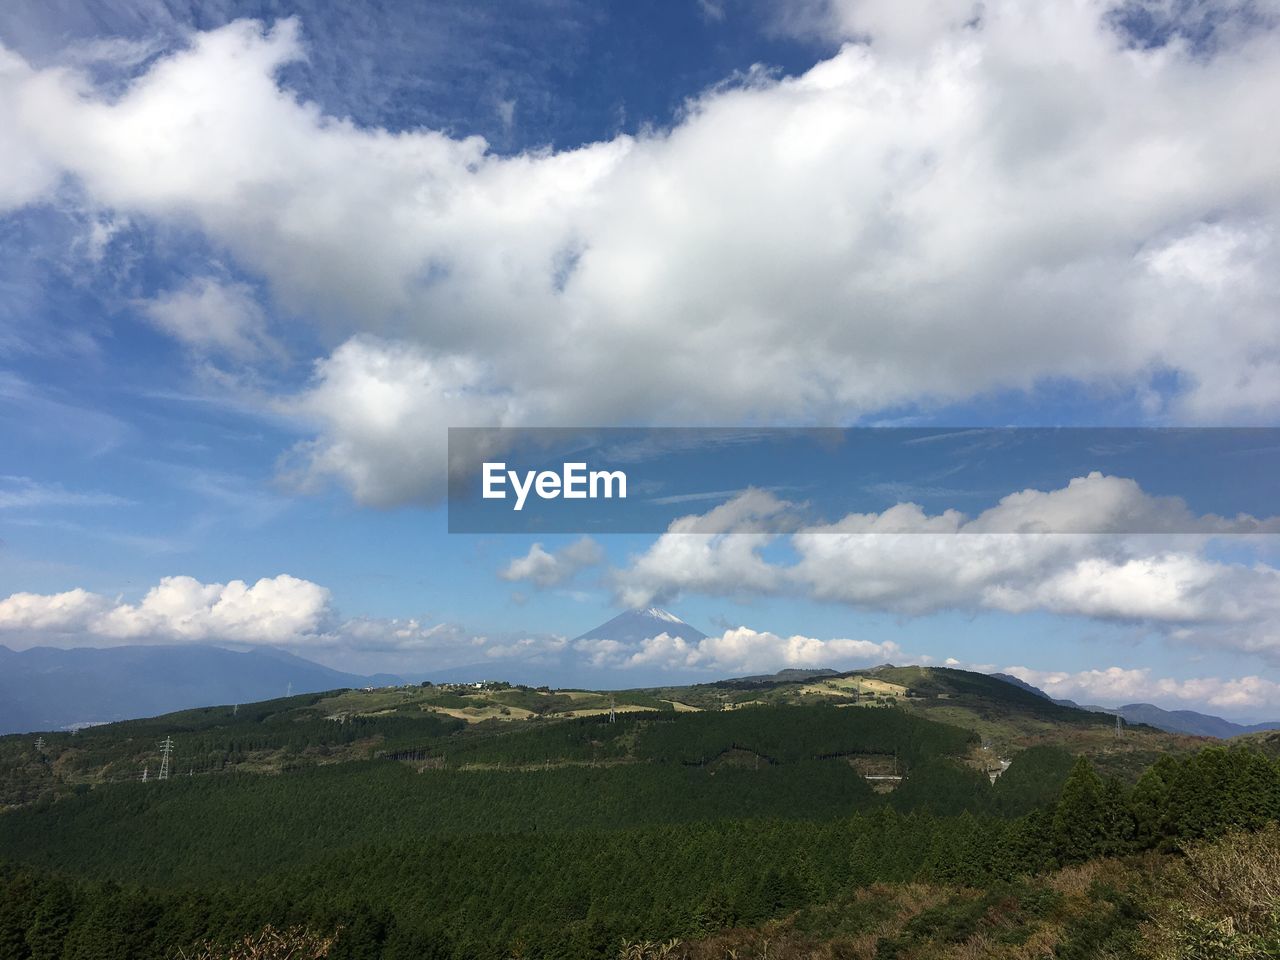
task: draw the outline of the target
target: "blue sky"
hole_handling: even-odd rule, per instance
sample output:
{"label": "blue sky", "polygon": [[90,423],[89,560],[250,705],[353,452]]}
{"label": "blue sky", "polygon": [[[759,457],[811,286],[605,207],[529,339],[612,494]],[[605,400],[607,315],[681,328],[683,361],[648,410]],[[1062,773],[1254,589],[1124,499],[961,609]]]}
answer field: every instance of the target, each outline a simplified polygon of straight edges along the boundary
{"label": "blue sky", "polygon": [[[821,477],[819,499],[785,468],[721,460],[687,476],[688,490],[726,493],[680,505],[704,532],[557,536],[447,534],[444,433],[449,426],[1275,426],[1280,408],[1280,143],[1255,117],[1280,91],[1280,40],[1268,5],[1047,2],[1033,16],[1012,3],[904,6],[880,0],[460,4],[15,3],[0,18],[0,452],[0,644],[269,643],[349,669],[419,672],[532,655],[554,681],[567,662],[638,681],[892,659],[1019,668],[1060,695],[1104,702],[1148,700],[1245,717],[1280,716],[1280,591],[1273,537],[1196,527],[1205,512],[1277,515],[1266,461],[1080,462],[1078,471],[1015,469],[985,477],[984,494],[923,476],[868,498],[845,498],[839,471]],[[1100,522],[1087,538],[1022,556],[996,537],[974,556],[947,530],[892,539],[847,516],[920,503],[922,525],[954,508],[969,521],[1030,486],[1037,510],[1164,509],[1147,497],[1184,498],[1182,537],[1134,537]],[[631,602],[667,604],[714,638],[705,648],[588,649],[565,642]],[[1247,496],[1208,502],[1206,475]]]}

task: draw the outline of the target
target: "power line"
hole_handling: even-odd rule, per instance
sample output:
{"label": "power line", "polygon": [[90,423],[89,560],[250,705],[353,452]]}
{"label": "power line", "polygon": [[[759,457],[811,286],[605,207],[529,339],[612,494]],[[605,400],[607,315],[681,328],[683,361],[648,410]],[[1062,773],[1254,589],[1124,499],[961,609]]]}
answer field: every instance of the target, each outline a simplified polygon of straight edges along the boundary
{"label": "power line", "polygon": [[173,747],[173,742],[171,736],[166,736],[165,740],[161,743],[162,753],[162,761],[160,770],[157,779],[162,781],[169,779],[169,765],[170,757]]}

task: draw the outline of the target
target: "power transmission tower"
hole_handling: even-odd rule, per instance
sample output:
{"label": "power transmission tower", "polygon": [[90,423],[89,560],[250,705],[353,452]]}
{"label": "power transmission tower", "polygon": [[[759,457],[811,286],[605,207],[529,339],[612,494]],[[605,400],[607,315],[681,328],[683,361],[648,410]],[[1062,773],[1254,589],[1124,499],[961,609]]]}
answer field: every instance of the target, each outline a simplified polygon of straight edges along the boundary
{"label": "power transmission tower", "polygon": [[614,697],[611,694],[609,714],[609,722],[612,723],[616,721],[616,713]]}
{"label": "power transmission tower", "polygon": [[1123,718],[1118,713],[1115,719],[1115,737],[1119,739],[1123,738]]}
{"label": "power transmission tower", "polygon": [[157,779],[163,781],[169,779],[169,761],[173,746],[172,738],[168,735],[165,740],[161,743],[162,751],[162,761],[159,773]]}
{"label": "power transmission tower", "polygon": [[35,748],[39,753],[43,753],[45,744],[43,737],[37,737],[35,744]]}

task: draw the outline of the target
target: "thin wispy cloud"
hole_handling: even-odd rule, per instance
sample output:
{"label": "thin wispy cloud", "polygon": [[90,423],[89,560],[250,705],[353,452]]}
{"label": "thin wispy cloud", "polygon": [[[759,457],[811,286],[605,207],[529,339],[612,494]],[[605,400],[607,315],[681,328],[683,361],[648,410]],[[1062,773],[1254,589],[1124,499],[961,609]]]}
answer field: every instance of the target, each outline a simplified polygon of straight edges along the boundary
{"label": "thin wispy cloud", "polygon": [[57,483],[43,483],[28,477],[14,476],[0,476],[0,509],[19,509],[61,507],[111,507],[132,505],[134,501],[114,494],[92,491],[79,491],[69,490]]}

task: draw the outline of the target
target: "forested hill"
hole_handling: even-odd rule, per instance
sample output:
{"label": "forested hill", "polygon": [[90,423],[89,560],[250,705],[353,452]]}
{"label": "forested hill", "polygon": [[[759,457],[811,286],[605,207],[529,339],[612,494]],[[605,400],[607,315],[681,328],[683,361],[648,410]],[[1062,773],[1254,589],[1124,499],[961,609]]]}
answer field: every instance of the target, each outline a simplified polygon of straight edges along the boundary
{"label": "forested hill", "polygon": [[[1280,763],[1252,750],[1202,749],[1203,742],[1147,730],[1116,731],[993,679],[957,671],[881,668],[848,675],[750,679],[696,687],[606,693],[489,686],[340,690],[239,706],[211,707],[64,734],[0,738],[0,788],[12,808],[0,814],[0,957],[4,960],[230,960],[232,941],[247,937],[293,945],[256,956],[354,960],[667,957],[779,956],[919,960],[959,956],[1057,957],[1136,956],[1165,907],[1177,937],[1188,914],[1170,900],[1186,843],[1228,844],[1231,861],[1254,877],[1252,835],[1280,815]],[[173,747],[164,781],[158,744],[168,737]]]}
{"label": "forested hill", "polygon": [[[1262,830],[1280,814],[1280,765],[1255,752],[1214,749],[1158,762],[1130,788],[1053,746],[1025,750],[996,782],[952,757],[972,735],[896,711],[782,706],[710,714],[582,718],[488,741],[492,767],[383,759],[309,767],[275,776],[235,774],[109,785],[0,814],[0,956],[19,958],[168,960],[200,943],[223,944],[255,931],[292,929],[316,951],[292,956],[347,958],[658,957],[644,942],[675,938],[688,958],[723,938],[760,944],[785,931],[811,957],[819,946],[845,956],[942,958],[960,941],[982,943],[992,929],[1005,929],[1009,951],[974,956],[1044,956],[1013,951],[1049,941],[1061,957],[1137,956],[1145,920],[1160,909],[1152,883],[1172,884],[1174,866],[1161,852],[1241,830]],[[907,778],[892,792],[875,792],[858,762],[894,751]],[[625,762],[568,763],[572,749],[627,743]],[[548,764],[529,766],[523,750],[502,756],[528,735],[546,744]],[[1099,876],[1098,857],[1121,857],[1103,885],[1071,878]],[[871,884],[888,913],[872,912],[858,894]]]}
{"label": "forested hill", "polygon": [[[1194,748],[1196,740],[1136,727],[1117,740],[1111,718],[1060,706],[986,675],[948,669],[883,667],[853,673],[749,678],[686,687],[610,692],[532,688],[501,683],[336,690],[250,704],[214,706],[60,733],[33,735],[0,737],[0,808],[106,783],[125,782],[159,774],[161,739],[172,737],[176,746],[170,764],[174,775],[273,772],[392,755],[439,765],[593,763],[641,759],[661,741],[664,717],[701,715],[678,729],[693,742],[698,730],[751,726],[753,710],[763,706],[829,706],[856,713],[876,711],[885,730],[915,718],[969,731],[970,738],[952,751],[976,768],[999,772],[1003,761],[1031,746],[1050,744],[1093,759],[1105,770],[1131,780],[1161,755]],[[752,747],[764,762],[801,748],[799,740],[787,741],[775,712]],[[868,773],[893,774],[893,749],[866,761]],[[612,712],[620,723],[586,736],[582,722]],[[835,749],[816,741],[807,747],[815,756]],[[706,746],[687,761],[707,761]],[[642,731],[638,739],[616,731]]]}

